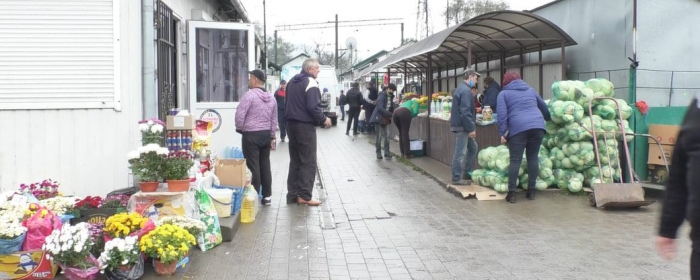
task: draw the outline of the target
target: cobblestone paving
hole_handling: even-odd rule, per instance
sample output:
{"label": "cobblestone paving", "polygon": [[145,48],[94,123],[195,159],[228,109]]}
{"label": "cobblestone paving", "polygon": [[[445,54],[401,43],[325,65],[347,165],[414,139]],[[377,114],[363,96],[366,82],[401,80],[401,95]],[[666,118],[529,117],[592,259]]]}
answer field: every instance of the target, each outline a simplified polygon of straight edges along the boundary
{"label": "cobblestone paving", "polygon": [[377,160],[372,146],[362,136],[352,141],[339,126],[328,130],[319,130],[319,163],[327,194],[326,211],[333,213],[335,229],[322,229],[323,209],[284,204],[288,161],[286,143],[281,143],[273,154],[273,206],[262,208],[255,223],[242,226],[232,241],[205,253],[193,253],[191,265],[173,278],[192,279],[689,279],[687,230],[683,231],[679,258],[671,262],[663,262],[653,251],[653,238],[660,205],[634,211],[602,211],[589,207],[584,197],[566,196],[553,192],[541,193],[534,202],[521,199],[516,204],[462,200],[447,192],[435,182],[394,159]]}

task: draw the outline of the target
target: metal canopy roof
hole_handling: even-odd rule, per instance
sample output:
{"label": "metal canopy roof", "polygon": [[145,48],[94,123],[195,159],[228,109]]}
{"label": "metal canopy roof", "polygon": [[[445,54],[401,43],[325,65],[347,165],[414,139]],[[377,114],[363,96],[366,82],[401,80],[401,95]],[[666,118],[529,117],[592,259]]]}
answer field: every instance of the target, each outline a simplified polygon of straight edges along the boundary
{"label": "metal canopy roof", "polygon": [[428,64],[428,54],[431,55],[432,67],[443,67],[448,66],[453,69],[457,67],[466,67],[468,63],[468,47],[470,43],[472,58],[476,61],[485,61],[499,58],[503,54],[507,57],[540,50],[540,46],[544,50],[576,45],[575,41],[559,27],[546,19],[528,12],[510,11],[498,11],[481,15],[432,35],[421,41],[416,43],[381,61],[361,73],[360,77],[379,69],[386,68],[394,69],[400,72],[404,72],[404,62],[407,62],[408,72],[426,71]]}

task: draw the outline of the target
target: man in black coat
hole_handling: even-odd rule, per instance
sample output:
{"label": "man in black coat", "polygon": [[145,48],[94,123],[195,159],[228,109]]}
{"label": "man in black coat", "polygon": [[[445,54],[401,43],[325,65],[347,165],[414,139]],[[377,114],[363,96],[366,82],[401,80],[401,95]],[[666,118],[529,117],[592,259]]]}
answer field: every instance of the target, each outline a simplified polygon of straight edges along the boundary
{"label": "man in black coat", "polygon": [[493,112],[497,112],[496,107],[497,109],[497,100],[498,96],[501,91],[501,86],[490,76],[483,79],[486,88],[484,92],[484,97],[482,103],[482,108],[489,105]]}
{"label": "man in black coat", "polygon": [[690,105],[680,129],[676,142],[673,153],[666,193],[656,244],[659,254],[667,260],[674,258],[676,253],[676,243],[677,231],[686,218],[691,226],[690,238],[692,242],[692,250],[690,263],[692,280],[700,280],[700,171],[700,133],[700,94],[696,94],[695,98]]}
{"label": "man in black coat", "polygon": [[[378,95],[379,95],[378,90],[375,85],[376,80],[372,79],[370,83],[367,86],[367,90],[369,91],[368,98],[365,100],[363,105],[364,107],[366,118],[372,115],[375,109],[377,103]],[[370,134],[374,133],[374,125],[369,121],[367,121],[367,128]]]}
{"label": "man in black coat", "polygon": [[317,146],[316,127],[322,125],[327,128],[331,126],[331,120],[324,115],[320,103],[320,92],[316,79],[320,70],[319,61],[310,57],[303,62],[301,73],[294,76],[287,84],[285,101],[287,128],[289,136],[289,146],[290,162],[287,183],[288,192],[287,197],[287,203],[294,203],[312,206],[321,205],[320,201],[312,199],[312,195],[317,169]]}
{"label": "man in black coat", "polygon": [[344,121],[345,119],[345,106],[347,102],[346,97],[346,96],[343,90],[341,90],[341,93],[339,97],[338,104],[340,108],[341,114],[342,114],[341,121]]}
{"label": "man in black coat", "polygon": [[362,105],[364,102],[364,98],[362,94],[359,90],[359,83],[355,82],[351,84],[351,89],[347,91],[346,101],[349,108],[348,113],[348,121],[346,131],[346,135],[349,135],[351,125],[353,125],[353,135],[358,135],[358,120],[360,113]]}

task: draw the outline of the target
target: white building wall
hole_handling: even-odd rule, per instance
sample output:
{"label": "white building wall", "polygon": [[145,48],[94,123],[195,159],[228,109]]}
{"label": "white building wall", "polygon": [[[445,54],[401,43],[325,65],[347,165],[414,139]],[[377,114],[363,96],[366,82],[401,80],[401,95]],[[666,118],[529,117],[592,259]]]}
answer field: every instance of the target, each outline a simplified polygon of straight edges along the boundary
{"label": "white building wall", "polygon": [[136,124],[141,116],[141,37],[134,34],[141,34],[141,11],[139,1],[120,1],[119,12],[120,41],[117,49],[122,59],[118,62],[122,109],[119,113],[113,109],[32,110],[0,110],[0,131],[4,132],[0,140],[0,188],[4,191],[17,188],[21,183],[30,183],[49,178],[60,181],[63,194],[86,195],[103,195],[115,189],[128,187],[130,181],[126,153],[139,145],[139,137]]}

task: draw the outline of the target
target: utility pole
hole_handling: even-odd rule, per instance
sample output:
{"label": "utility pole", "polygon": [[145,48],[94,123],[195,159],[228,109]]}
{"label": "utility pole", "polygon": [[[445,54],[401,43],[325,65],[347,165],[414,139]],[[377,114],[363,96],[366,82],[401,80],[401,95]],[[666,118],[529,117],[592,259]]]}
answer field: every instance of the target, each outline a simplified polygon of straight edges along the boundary
{"label": "utility pole", "polygon": [[335,69],[339,69],[339,65],[338,46],[338,14],[335,14]]}
{"label": "utility pole", "polygon": [[450,12],[450,8],[449,4],[450,6],[449,0],[447,0],[446,17],[446,28],[449,28]]}
{"label": "utility pole", "polygon": [[264,62],[263,69],[264,67],[264,72],[267,76],[268,72],[268,53],[267,46],[266,41],[267,43],[266,30],[266,4],[265,0],[263,0],[264,16],[264,59],[265,57]]}
{"label": "utility pole", "polygon": [[428,18],[428,0],[424,0],[425,4],[425,11],[426,35],[426,39],[429,35],[429,31]]}
{"label": "utility pole", "polygon": [[401,42],[399,46],[402,46],[404,43],[404,23],[401,23]]}
{"label": "utility pole", "polygon": [[274,60],[275,64],[279,65],[278,62],[278,56],[277,39],[277,30],[275,30],[274,33],[274,48],[275,56]]}

